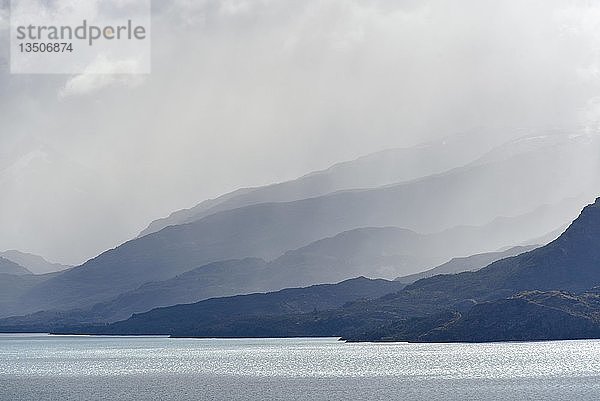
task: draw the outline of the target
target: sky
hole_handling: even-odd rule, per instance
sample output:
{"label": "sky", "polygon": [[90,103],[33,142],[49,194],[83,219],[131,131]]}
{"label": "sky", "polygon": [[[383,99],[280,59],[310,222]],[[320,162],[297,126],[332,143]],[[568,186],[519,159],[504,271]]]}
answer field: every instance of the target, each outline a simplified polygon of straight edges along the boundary
{"label": "sky", "polygon": [[152,73],[148,75],[11,75],[9,71],[8,30],[8,0],[0,0],[0,248],[33,252],[59,262],[77,264],[133,237],[155,219],[237,188],[287,180],[338,162],[383,149],[409,146],[463,132],[476,132],[497,142],[499,136],[510,138],[524,128],[540,131],[556,127],[578,130],[597,127],[600,114],[600,5],[593,1],[559,0],[397,0],[154,0],[152,19]]}

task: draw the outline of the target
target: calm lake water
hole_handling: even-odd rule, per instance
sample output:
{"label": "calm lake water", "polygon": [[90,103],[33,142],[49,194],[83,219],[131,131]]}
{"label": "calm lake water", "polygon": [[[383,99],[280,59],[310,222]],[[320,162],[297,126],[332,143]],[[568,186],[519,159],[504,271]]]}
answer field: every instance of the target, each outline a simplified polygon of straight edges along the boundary
{"label": "calm lake water", "polygon": [[600,341],[578,341],[523,343],[467,344],[347,344],[330,339],[197,340],[192,339],[48,336],[44,335],[0,335],[0,401],[43,400],[368,400],[598,400],[600,396]]}

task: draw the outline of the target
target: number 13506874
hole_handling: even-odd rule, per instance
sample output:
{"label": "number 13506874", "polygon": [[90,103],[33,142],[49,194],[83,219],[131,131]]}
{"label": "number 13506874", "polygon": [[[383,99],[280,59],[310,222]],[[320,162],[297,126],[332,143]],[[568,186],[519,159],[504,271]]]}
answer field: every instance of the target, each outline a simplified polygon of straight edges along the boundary
{"label": "number 13506874", "polygon": [[19,43],[18,47],[21,53],[58,53],[73,52],[73,48],[72,43],[63,43],[55,42],[57,43],[33,42],[28,42],[24,43]]}

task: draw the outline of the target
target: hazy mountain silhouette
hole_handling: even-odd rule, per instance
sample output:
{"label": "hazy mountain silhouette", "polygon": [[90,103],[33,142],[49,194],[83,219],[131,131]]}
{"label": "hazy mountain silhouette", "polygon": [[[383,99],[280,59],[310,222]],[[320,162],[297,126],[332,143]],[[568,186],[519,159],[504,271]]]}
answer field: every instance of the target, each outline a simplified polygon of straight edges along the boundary
{"label": "hazy mountain silhouette", "polygon": [[[43,284],[30,293],[22,304],[24,311],[34,312],[41,306],[55,308],[73,308],[105,301],[150,281],[162,281],[201,265],[221,260],[255,257],[271,260],[287,250],[297,248],[319,239],[364,226],[396,225],[422,232],[440,231],[454,226],[483,224],[497,216],[510,215],[522,210],[527,212],[565,193],[571,194],[584,187],[587,179],[573,180],[572,159],[560,155],[582,147],[578,140],[571,146],[558,146],[544,152],[521,154],[488,164],[478,164],[413,182],[369,190],[349,191],[293,202],[260,204],[216,213],[193,223],[168,227],[160,231],[126,243],[87,262],[83,265]],[[503,232],[504,239],[498,244],[495,235],[479,238],[480,247],[451,255],[459,256],[494,250],[503,246],[509,246],[543,234],[569,220],[570,208],[545,217],[541,225],[529,225],[526,234],[521,226],[510,232]],[[581,155],[579,162],[584,164],[590,161]]]}
{"label": "hazy mountain silhouette", "polygon": [[[501,299],[523,291],[562,291],[581,292],[600,284],[600,198],[595,203],[585,208],[578,219],[556,240],[548,245],[518,256],[501,260],[477,272],[438,276],[422,280],[406,288],[405,294],[439,294],[442,290],[446,297],[444,304],[451,309],[456,308],[457,312],[427,327],[427,319],[422,319],[417,324],[413,321],[399,323],[408,340],[448,341],[470,341],[504,339],[540,339],[540,327],[547,328],[546,339],[569,338],[564,329],[565,321],[574,319],[573,310],[559,312],[548,309],[551,300],[561,299],[554,296],[547,298],[543,310],[536,302],[520,297],[499,301]],[[401,337],[388,327],[365,335],[354,335],[359,339],[381,340],[392,337],[397,339]],[[468,301],[476,306],[460,312],[461,301],[464,307]],[[475,326],[479,327],[480,334],[465,334]],[[580,323],[588,328],[589,320]],[[490,303],[474,304],[483,301],[495,301]],[[545,318],[548,324],[539,326]],[[565,306],[559,302],[552,307]],[[518,326],[518,330],[506,329]]]}
{"label": "hazy mountain silhouette", "polygon": [[[141,236],[156,232],[168,226],[178,225],[192,222],[217,212],[260,203],[294,201],[323,195],[342,190],[361,188],[374,188],[385,185],[421,178],[462,166],[476,159],[492,147],[488,141],[477,135],[458,135],[446,139],[413,147],[387,150],[361,157],[355,160],[336,164],[328,169],[311,173],[294,180],[262,187],[241,189],[215,199],[207,200],[192,208],[178,211],[163,219],[156,220],[140,233]],[[422,163],[425,158],[429,163]]]}
{"label": "hazy mountain silhouette", "polygon": [[[336,284],[327,284],[317,285],[306,288],[292,288],[266,294],[253,294],[222,298],[215,298],[188,305],[179,305],[175,307],[159,308],[145,314],[132,316],[136,323],[120,323],[115,326],[102,325],[97,328],[98,332],[108,333],[108,330],[121,331],[138,330],[145,333],[168,333],[170,327],[178,327],[183,317],[192,327],[198,324],[220,324],[221,317],[237,316],[251,319],[254,317],[306,312],[332,309],[360,299],[374,299],[388,293],[397,291],[404,287],[402,283],[383,280],[371,280],[364,278],[356,278]],[[89,331],[89,327],[80,328],[87,322],[86,317],[79,316],[74,312],[67,313],[59,312],[42,312],[26,317],[13,317],[0,320],[0,330],[5,332],[18,331],[55,331],[68,330],[72,332]],[[156,321],[156,325],[151,324],[152,319]]]}
{"label": "hazy mountain silhouette", "polygon": [[2,257],[0,257],[0,274],[22,275],[31,274],[31,272],[22,266],[12,261]]}
{"label": "hazy mountain silhouette", "polygon": [[[260,203],[293,201],[330,194],[337,191],[361,188],[371,188],[414,180],[460,167],[479,156],[489,144],[482,143],[477,135],[453,137],[443,141],[423,145],[412,148],[388,150],[363,157],[353,161],[337,164],[326,170],[312,173],[295,180],[263,187],[242,189],[202,203],[192,208],[175,212],[169,217],[152,222],[139,236],[159,231],[165,227],[193,222],[217,212]],[[546,198],[551,203],[583,192],[589,195],[594,193],[589,183],[598,183],[598,176],[593,167],[600,168],[595,156],[600,148],[600,138],[596,135],[587,135],[576,136],[556,133],[550,135],[527,137],[512,141],[493,149],[484,156],[470,163],[470,167],[489,163],[500,162],[519,155],[529,155],[531,165],[537,169],[552,168],[550,164],[544,163],[540,158],[554,161],[565,166],[570,170],[581,167],[587,176],[583,176],[575,183],[556,177],[567,190],[562,196]],[[512,215],[525,212],[526,210],[514,211],[504,215]],[[571,190],[574,183],[577,189]],[[422,163],[425,158],[429,163]]]}
{"label": "hazy mountain silhouette", "polygon": [[[123,291],[115,291],[113,297],[106,296],[110,289],[114,290],[111,276],[106,277],[105,289],[96,302],[91,302],[89,296],[81,299],[79,295],[66,303],[40,302],[29,309],[25,308],[44,286],[32,289],[17,302],[12,303],[17,306],[9,314],[18,315],[45,309],[84,309],[87,321],[112,321],[128,317],[133,313],[146,311],[155,307],[192,302],[211,297],[219,297],[258,291],[272,291],[290,287],[296,287],[322,283],[333,283],[362,275],[374,278],[392,278],[430,268],[458,254],[469,254],[479,250],[497,249],[514,239],[513,232],[520,232],[528,238],[531,226],[536,229],[545,225],[547,215],[554,208],[545,206],[527,215],[497,220],[482,227],[458,227],[435,234],[421,235],[408,230],[393,227],[356,229],[323,239],[293,251],[289,251],[264,266],[253,259],[214,263],[194,269],[177,277],[151,281],[144,272],[133,278],[140,281],[137,287]],[[63,302],[64,295],[88,288],[88,294],[99,288],[98,281],[76,283],[74,289],[68,288],[50,294],[59,302]]]}
{"label": "hazy mountain silhouette", "polygon": [[470,271],[477,271],[487,266],[496,261],[509,257],[518,255],[536,248],[539,246],[533,245],[531,246],[521,246],[511,248],[505,251],[497,252],[493,252],[474,255],[468,257],[454,258],[452,260],[432,269],[419,273],[396,278],[396,280],[406,284],[410,284],[422,279],[442,274],[453,274]]}
{"label": "hazy mountain silhouette", "polygon": [[[433,266],[452,257],[453,252],[479,247],[479,239],[489,237],[491,232],[501,232],[496,226],[462,227],[431,235],[421,235],[408,230],[393,227],[356,229],[314,242],[304,247],[288,252],[270,262],[255,258],[210,263],[166,280],[145,283],[133,290],[125,292],[110,300],[82,309],[83,303],[72,313],[89,322],[98,321],[103,322],[125,319],[134,313],[145,312],[155,307],[194,302],[213,297],[220,297],[255,292],[274,291],[289,287],[298,287],[321,283],[333,283],[363,275],[373,278],[393,278],[402,273],[418,271]],[[40,321],[40,315],[35,316],[36,321]]]}
{"label": "hazy mountain silhouette", "polygon": [[98,321],[113,321],[128,318],[131,314],[148,311],[156,307],[195,302],[209,298],[278,290],[324,283],[333,283],[363,275],[375,278],[386,276],[395,277],[395,272],[435,265],[446,256],[435,256],[435,250],[424,244],[434,242],[431,238],[398,228],[388,227],[384,228],[365,228],[342,233],[334,237],[321,240],[296,250],[290,251],[270,262],[255,258],[210,263],[167,280],[147,283],[132,291],[125,292],[112,300],[94,305],[89,313]]}
{"label": "hazy mountain silhouette", "polygon": [[[193,307],[203,308],[203,303],[169,308],[168,313],[152,311],[109,327],[108,332],[124,333],[146,325],[161,327],[160,315],[169,321],[168,334],[184,336],[307,335],[317,336],[322,335],[343,336],[351,340],[389,341],[394,340],[429,341],[462,341],[461,333],[472,333],[463,338],[467,341],[510,339],[533,339],[578,338],[587,335],[597,336],[597,324],[600,308],[596,296],[586,295],[587,299],[557,295],[556,291],[580,292],[600,284],[600,198],[595,203],[586,207],[565,233],[555,241],[545,246],[523,254],[498,261],[476,272],[467,272],[454,275],[441,275],[421,280],[402,290],[372,301],[358,301],[337,309],[322,312],[257,316],[251,319],[233,314],[221,314],[218,323],[189,322],[185,318]],[[528,295],[513,295],[528,290]],[[547,329],[545,337],[543,328]]]}
{"label": "hazy mountain silhouette", "polygon": [[2,257],[18,264],[24,267],[32,273],[35,274],[46,274],[66,270],[72,267],[72,266],[49,262],[40,256],[13,250],[0,252],[0,257]]}
{"label": "hazy mountain silhouette", "polygon": [[[111,324],[109,331],[113,329],[117,332],[129,332],[133,330],[143,333],[171,334],[171,326],[183,331],[193,331],[195,326],[215,325],[227,330],[226,321],[221,320],[222,316],[236,316],[246,320],[256,317],[274,316],[334,309],[346,303],[362,299],[372,299],[402,289],[402,283],[382,280],[370,280],[361,277],[336,284],[317,285],[306,288],[294,288],[266,294],[254,294],[223,298],[211,299],[194,304],[156,309],[145,314],[135,315],[127,321]],[[189,323],[186,328],[179,326],[184,315]],[[256,335],[249,331],[246,336],[251,337]],[[230,336],[236,336],[234,332],[230,332]],[[256,334],[261,336],[260,331]]]}
{"label": "hazy mountain silhouette", "polygon": [[[569,228],[556,240],[545,246],[515,257],[500,260],[475,273],[465,273],[452,276],[438,276],[417,282],[408,288],[423,290],[438,288],[442,285],[446,290],[450,287],[461,290],[473,283],[469,291],[471,295],[490,297],[496,292],[534,290],[563,290],[579,292],[600,284],[600,232],[600,198],[594,204],[587,206]],[[484,286],[488,291],[481,291]]]}
{"label": "hazy mountain silhouette", "polygon": [[23,296],[29,291],[37,285],[55,276],[60,273],[52,273],[44,275],[24,274],[19,275],[9,274],[4,274],[0,273],[0,315],[6,315],[11,313],[15,310],[20,309]]}

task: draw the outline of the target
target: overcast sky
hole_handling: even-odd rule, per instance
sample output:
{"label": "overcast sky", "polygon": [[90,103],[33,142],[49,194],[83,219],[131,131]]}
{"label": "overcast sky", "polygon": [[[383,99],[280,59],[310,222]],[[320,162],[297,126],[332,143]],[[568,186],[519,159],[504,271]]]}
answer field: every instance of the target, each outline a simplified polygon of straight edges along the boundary
{"label": "overcast sky", "polygon": [[78,263],[134,236],[153,219],[239,187],[284,180],[366,153],[392,147],[407,146],[459,132],[477,130],[480,134],[511,137],[519,127],[541,129],[558,126],[576,129],[597,124],[600,107],[600,5],[593,1],[521,0],[275,0],[156,0],[153,7],[152,74],[148,76],[56,75],[10,75],[8,69],[8,0],[0,1],[0,248],[30,251],[60,262]]}

